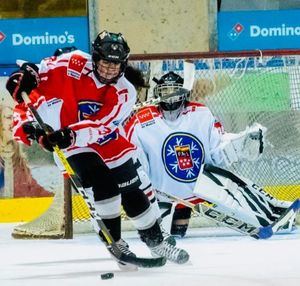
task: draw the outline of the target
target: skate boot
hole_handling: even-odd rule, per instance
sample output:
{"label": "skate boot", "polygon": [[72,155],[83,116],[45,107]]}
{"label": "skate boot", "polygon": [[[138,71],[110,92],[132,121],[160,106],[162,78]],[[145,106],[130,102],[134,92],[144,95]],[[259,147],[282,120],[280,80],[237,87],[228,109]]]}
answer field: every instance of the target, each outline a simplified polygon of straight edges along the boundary
{"label": "skate boot", "polygon": [[140,236],[142,241],[145,242],[151,251],[151,254],[155,257],[165,257],[166,259],[175,263],[181,264],[186,263],[189,259],[189,254],[184,250],[172,245],[166,240],[164,239],[159,225],[157,221],[153,226],[147,229],[143,230],[138,230]]}
{"label": "skate boot", "polygon": [[178,248],[173,245],[170,244],[167,240],[163,240],[160,244],[154,247],[150,247],[151,253],[154,257],[165,257],[170,261],[178,264],[182,264],[186,263],[189,259],[189,255],[185,250]]}
{"label": "skate boot", "polygon": [[[128,243],[121,238],[120,240],[116,242],[116,244],[121,252],[127,255],[134,257],[136,257],[136,255],[131,251],[130,251]],[[138,269],[139,268],[135,265],[130,264],[118,261],[118,265],[121,270],[129,271],[133,271]]]}

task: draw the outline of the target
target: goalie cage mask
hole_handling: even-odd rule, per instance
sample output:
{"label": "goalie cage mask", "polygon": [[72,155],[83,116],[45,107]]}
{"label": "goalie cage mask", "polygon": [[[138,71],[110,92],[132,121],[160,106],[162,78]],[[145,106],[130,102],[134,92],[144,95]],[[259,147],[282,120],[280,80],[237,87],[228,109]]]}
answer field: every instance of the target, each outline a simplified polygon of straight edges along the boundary
{"label": "goalie cage mask", "polygon": [[159,105],[165,119],[173,121],[178,117],[186,102],[189,96],[189,91],[183,88],[183,84],[184,80],[181,76],[171,71],[163,76],[158,80],[155,78],[152,79],[158,84],[154,88],[153,92],[155,98],[160,98]]}
{"label": "goalie cage mask", "polygon": [[[103,31],[99,33],[95,40],[92,44],[92,52],[93,70],[95,75],[100,82],[105,84],[116,83],[118,79],[122,76],[126,68],[130,51],[130,49],[125,39],[121,33],[111,33],[107,31]],[[110,80],[100,76],[98,70],[97,72],[97,67],[96,63],[100,61],[100,60],[104,60],[108,62],[117,63],[121,63],[119,74]]]}

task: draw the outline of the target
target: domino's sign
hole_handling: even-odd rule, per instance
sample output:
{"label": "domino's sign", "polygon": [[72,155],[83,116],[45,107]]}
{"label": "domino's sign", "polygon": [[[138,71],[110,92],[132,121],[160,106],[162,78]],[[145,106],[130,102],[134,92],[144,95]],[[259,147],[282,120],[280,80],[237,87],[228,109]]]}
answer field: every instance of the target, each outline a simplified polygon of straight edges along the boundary
{"label": "domino's sign", "polygon": [[259,37],[287,37],[292,36],[290,37],[296,36],[296,37],[300,36],[300,26],[292,27],[288,27],[284,24],[283,24],[279,27],[272,27],[268,28],[264,27],[261,27],[257,25],[251,25],[250,28],[250,37],[254,37],[252,38]]}
{"label": "domino's sign", "polygon": [[43,58],[53,55],[55,49],[67,46],[76,46],[77,48],[87,52],[89,51],[89,42],[88,21],[87,17],[66,17],[62,18],[47,18],[25,19],[12,19],[0,20],[0,64],[15,64],[16,59],[22,59],[37,63]]}
{"label": "domino's sign", "polygon": [[300,16],[300,10],[277,10],[275,11],[250,11],[222,12],[218,13],[218,45],[220,51],[253,50],[256,49],[289,49],[300,48],[300,24],[299,20]]}
{"label": "domino's sign", "polygon": [[26,45],[24,46],[35,45],[54,45],[52,44],[68,45],[66,44],[73,45],[75,42],[75,35],[71,34],[70,35],[68,31],[66,31],[62,34],[55,34],[51,35],[48,31],[43,34],[39,35],[28,36],[17,33],[12,34],[12,45],[15,46]]}

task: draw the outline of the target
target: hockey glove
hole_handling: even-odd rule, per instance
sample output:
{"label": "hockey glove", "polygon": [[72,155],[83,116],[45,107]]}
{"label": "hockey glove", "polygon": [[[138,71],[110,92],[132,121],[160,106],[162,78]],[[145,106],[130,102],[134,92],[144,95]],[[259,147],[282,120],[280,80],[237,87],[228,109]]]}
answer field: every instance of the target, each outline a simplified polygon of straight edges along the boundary
{"label": "hockey glove", "polygon": [[75,142],[76,135],[74,131],[70,128],[66,127],[50,133],[39,138],[39,144],[41,145],[46,149],[52,152],[53,152],[53,147],[57,145],[60,149],[64,149],[69,147],[73,145]]}
{"label": "hockey glove", "polygon": [[34,121],[28,121],[30,122],[25,122],[22,126],[24,133],[26,133],[28,138],[29,139],[38,141],[40,137],[46,134],[44,130],[41,128],[40,127],[38,123]]}
{"label": "hockey glove", "polygon": [[[22,126],[24,133],[28,135],[27,136],[28,139],[37,141],[44,149],[48,151],[53,152],[52,144],[51,146],[48,141],[42,142],[42,140],[43,136],[47,136],[45,132],[39,125],[36,121],[30,121],[25,123]],[[49,125],[48,128],[50,128],[52,129]]]}
{"label": "hockey glove", "polygon": [[35,64],[31,63],[24,63],[20,68],[19,70],[11,74],[6,84],[6,88],[9,92],[13,98],[13,99],[19,103],[22,103],[23,101],[21,94],[21,92],[25,92],[28,94],[35,88],[37,87],[40,81],[39,75],[38,72],[38,68]]}

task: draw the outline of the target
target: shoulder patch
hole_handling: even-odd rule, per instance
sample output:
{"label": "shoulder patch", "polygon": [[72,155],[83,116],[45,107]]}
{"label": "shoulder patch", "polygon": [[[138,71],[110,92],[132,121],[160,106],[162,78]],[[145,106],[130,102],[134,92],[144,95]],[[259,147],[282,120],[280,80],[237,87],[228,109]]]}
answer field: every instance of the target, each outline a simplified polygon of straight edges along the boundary
{"label": "shoulder patch", "polygon": [[81,55],[77,54],[74,54],[70,57],[67,69],[67,75],[76,79],[80,79],[81,75],[87,61],[87,59]]}
{"label": "shoulder patch", "polygon": [[136,115],[138,120],[142,127],[145,127],[151,125],[155,123],[154,117],[150,108],[146,108],[141,110]]}

